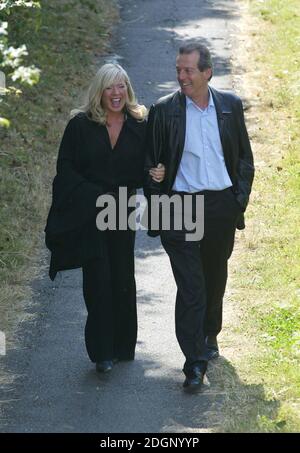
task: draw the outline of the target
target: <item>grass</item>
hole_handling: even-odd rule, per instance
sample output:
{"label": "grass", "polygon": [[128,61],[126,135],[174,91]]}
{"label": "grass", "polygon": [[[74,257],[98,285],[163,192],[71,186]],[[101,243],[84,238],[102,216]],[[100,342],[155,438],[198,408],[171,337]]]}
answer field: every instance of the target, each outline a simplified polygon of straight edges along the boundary
{"label": "grass", "polygon": [[[234,305],[241,314],[239,326],[234,329],[237,334],[247,336],[250,348],[234,359],[247,386],[264,386],[254,393],[250,406],[245,409],[244,398],[236,398],[235,404],[230,405],[226,430],[237,432],[298,432],[300,428],[300,375],[299,371],[300,343],[299,272],[300,241],[298,231],[300,186],[299,182],[300,118],[300,88],[299,84],[300,66],[300,19],[299,2],[295,0],[253,0],[243,2],[247,17],[244,27],[244,39],[248,44],[242,60],[244,91],[252,106],[247,114],[248,125],[256,162],[256,173],[251,204],[247,213],[247,228],[243,234],[244,250],[233,268],[233,285],[236,290],[233,300]],[[235,392],[243,394],[242,386],[236,381]],[[235,416],[234,411],[244,407],[243,416]]]}
{"label": "grass", "polygon": [[9,40],[12,45],[19,45],[25,42],[29,51],[29,64],[33,63],[41,69],[40,83],[32,88],[22,88],[22,96],[7,97],[1,105],[2,114],[11,121],[11,127],[7,129],[0,129],[0,156],[1,162],[0,173],[0,279],[1,283],[0,302],[0,330],[6,333],[8,347],[13,347],[16,340],[14,333],[18,324],[26,316],[24,310],[30,300],[30,282],[42,269],[41,252],[43,241],[43,232],[50,201],[51,181],[54,175],[58,146],[71,109],[79,104],[81,94],[94,74],[97,58],[106,51],[112,26],[119,17],[114,2],[107,0],[88,1],[56,0],[49,1],[41,0],[41,10],[27,12],[23,10],[15,11],[9,27],[10,32]]}

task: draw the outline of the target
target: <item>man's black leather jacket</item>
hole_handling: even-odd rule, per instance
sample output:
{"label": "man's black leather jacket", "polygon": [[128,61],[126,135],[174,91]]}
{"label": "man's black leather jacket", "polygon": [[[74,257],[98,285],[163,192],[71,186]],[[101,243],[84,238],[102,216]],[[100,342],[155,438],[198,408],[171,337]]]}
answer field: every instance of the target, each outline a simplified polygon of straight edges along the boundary
{"label": "man's black leather jacket", "polygon": [[[145,178],[144,191],[147,197],[152,194],[170,194],[175,180],[184,147],[186,124],[186,97],[178,91],[160,99],[156,104],[152,106],[149,113],[146,142]],[[254,175],[253,157],[244,119],[243,108],[240,98],[233,93],[220,91],[210,87],[216,109],[219,131],[227,170],[233,185],[233,190],[241,210],[241,214],[236,227],[241,230],[245,227],[243,213],[247,206]],[[156,183],[148,174],[149,169],[156,166],[160,162],[166,166],[165,180],[161,183]]]}

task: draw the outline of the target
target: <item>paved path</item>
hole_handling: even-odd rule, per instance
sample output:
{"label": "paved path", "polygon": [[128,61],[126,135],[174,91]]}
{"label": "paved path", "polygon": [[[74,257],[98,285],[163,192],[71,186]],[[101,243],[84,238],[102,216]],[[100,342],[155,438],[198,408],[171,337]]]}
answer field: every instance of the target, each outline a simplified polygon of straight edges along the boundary
{"label": "paved path", "polygon": [[[86,356],[83,334],[85,311],[81,290],[81,271],[63,272],[53,284],[47,277],[35,283],[35,300],[34,311],[39,313],[34,322],[26,324],[22,332],[24,347],[20,350],[11,351],[6,358],[7,369],[19,375],[16,388],[5,387],[1,399],[7,402],[8,409],[3,415],[1,432],[98,432],[102,433],[163,432],[197,432],[213,430],[218,422],[224,396],[214,388],[212,372],[208,374],[212,383],[206,383],[203,393],[193,396],[183,394],[181,386],[183,378],[181,371],[183,357],[176,341],[174,329],[174,310],[175,288],[167,256],[161,247],[159,239],[149,239],[143,231],[138,233],[136,247],[136,273],[138,293],[139,334],[136,360],[132,363],[118,363],[109,376],[99,377]],[[237,19],[234,0],[120,0],[122,21],[116,31],[112,54],[104,57],[103,62],[119,57],[119,62],[127,68],[140,101],[148,106],[159,97],[176,89],[174,62],[179,41],[199,37],[211,48],[215,62],[215,76],[212,84],[220,88],[231,88],[230,69],[231,39],[234,23]]]}

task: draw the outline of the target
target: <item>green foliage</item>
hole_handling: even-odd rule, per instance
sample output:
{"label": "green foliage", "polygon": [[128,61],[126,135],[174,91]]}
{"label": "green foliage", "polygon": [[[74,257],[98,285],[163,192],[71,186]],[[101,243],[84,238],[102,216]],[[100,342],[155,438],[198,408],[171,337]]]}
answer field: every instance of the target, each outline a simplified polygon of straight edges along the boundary
{"label": "green foliage", "polygon": [[0,126],[2,127],[6,127],[6,128],[10,126],[10,123],[8,119],[1,117],[0,118]]}
{"label": "green foliage", "polygon": [[277,350],[282,350],[297,351],[300,347],[300,314],[299,309],[295,303],[293,309],[282,307],[284,308],[273,308],[271,312],[261,318],[261,328],[264,333],[263,336],[265,341],[273,348]]}
{"label": "green foliage", "polygon": [[[0,82],[0,95],[12,95],[16,93],[16,88],[18,84],[31,86],[38,83],[40,75],[40,69],[33,65],[28,66],[24,66],[23,62],[28,55],[27,46],[23,43],[18,43],[18,47],[10,45],[8,36],[9,32],[9,22],[13,21],[16,9],[21,7],[26,9],[31,8],[40,8],[40,3],[36,1],[29,1],[19,0],[15,1],[9,0],[8,1],[0,0],[0,68],[4,70],[0,72],[0,77],[5,72],[8,77],[10,85],[7,89],[2,81],[7,79],[2,77]],[[0,127],[9,127],[10,123],[8,119],[0,117]],[[4,99],[0,98],[0,105],[3,100]]]}
{"label": "green foliage", "polygon": [[4,12],[9,15],[11,12],[12,8],[16,7],[20,7],[32,8],[36,8],[40,7],[40,3],[37,1],[17,0],[0,0],[0,12]]}

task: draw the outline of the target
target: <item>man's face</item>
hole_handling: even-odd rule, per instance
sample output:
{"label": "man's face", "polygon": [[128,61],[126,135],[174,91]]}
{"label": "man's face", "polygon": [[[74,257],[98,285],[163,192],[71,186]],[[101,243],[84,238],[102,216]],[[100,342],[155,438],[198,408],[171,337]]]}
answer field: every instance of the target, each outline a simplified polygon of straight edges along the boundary
{"label": "man's face", "polygon": [[201,72],[198,67],[198,62],[200,57],[198,52],[195,51],[189,54],[181,54],[177,56],[176,63],[177,79],[181,88],[182,92],[190,98],[194,98],[203,92],[203,88],[207,88],[208,80],[211,75],[211,69],[209,68]]}

